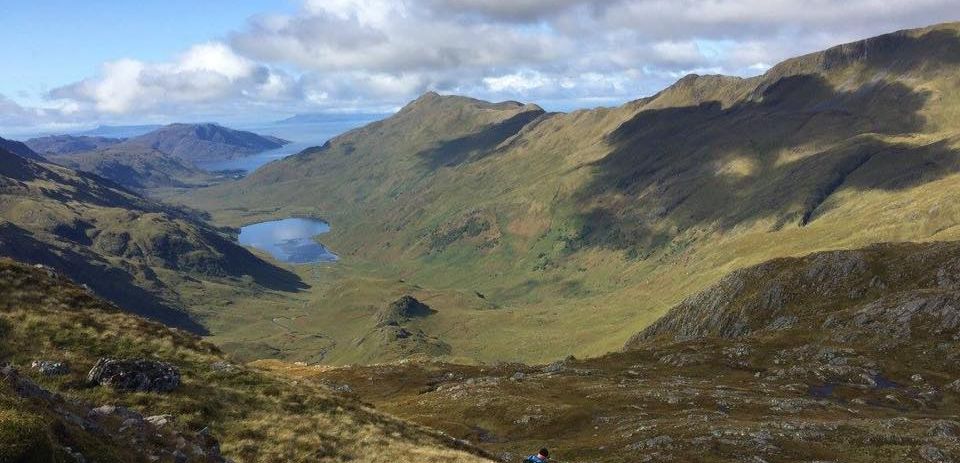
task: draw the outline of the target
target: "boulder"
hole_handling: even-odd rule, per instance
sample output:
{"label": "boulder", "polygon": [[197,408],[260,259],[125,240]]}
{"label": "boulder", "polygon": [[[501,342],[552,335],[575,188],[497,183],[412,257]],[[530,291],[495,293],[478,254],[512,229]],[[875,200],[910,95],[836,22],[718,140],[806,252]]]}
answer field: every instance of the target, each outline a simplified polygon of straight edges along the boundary
{"label": "boulder", "polygon": [[46,360],[37,360],[32,362],[31,367],[46,376],[57,376],[64,375],[69,373],[69,367],[65,364],[66,363]]}
{"label": "boulder", "polygon": [[119,391],[136,392],[170,392],[179,387],[181,380],[179,369],[175,366],[167,363],[152,360],[140,359],[120,359],[100,358],[88,374],[88,383],[111,387]]}

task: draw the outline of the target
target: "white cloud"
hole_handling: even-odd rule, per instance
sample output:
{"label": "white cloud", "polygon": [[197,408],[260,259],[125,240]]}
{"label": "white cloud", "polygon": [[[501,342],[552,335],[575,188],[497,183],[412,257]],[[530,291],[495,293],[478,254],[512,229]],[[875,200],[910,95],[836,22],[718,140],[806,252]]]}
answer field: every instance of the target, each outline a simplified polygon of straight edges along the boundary
{"label": "white cloud", "polygon": [[493,77],[487,77],[482,80],[487,88],[494,92],[523,92],[538,88],[541,88],[550,83],[550,81],[537,72],[525,72],[523,73],[516,73]]}
{"label": "white cloud", "polygon": [[233,98],[246,98],[280,100],[297,96],[297,82],[285,74],[238,55],[224,43],[212,42],[193,46],[171,62],[147,63],[132,59],[126,59],[105,63],[98,75],[73,84],[52,90],[49,95],[53,100],[72,101],[78,111],[85,105],[98,112],[112,114],[123,114],[152,111],[186,103],[208,103]]}
{"label": "white cloud", "polygon": [[0,121],[45,118],[56,121],[108,115],[131,117],[178,117],[185,114],[233,114],[244,108],[272,108],[289,112],[326,109],[395,107],[427,90],[467,94],[481,98],[551,102],[561,107],[625,101],[656,92],[687,72],[754,75],[785,58],[885,32],[939,22],[957,15],[955,0],[510,0],[304,0],[295,14],[266,14],[252,18],[220,41],[198,44],[166,62],[144,62],[135,56],[104,63],[98,75],[49,91],[50,102],[43,108],[5,109],[12,101],[0,98]]}

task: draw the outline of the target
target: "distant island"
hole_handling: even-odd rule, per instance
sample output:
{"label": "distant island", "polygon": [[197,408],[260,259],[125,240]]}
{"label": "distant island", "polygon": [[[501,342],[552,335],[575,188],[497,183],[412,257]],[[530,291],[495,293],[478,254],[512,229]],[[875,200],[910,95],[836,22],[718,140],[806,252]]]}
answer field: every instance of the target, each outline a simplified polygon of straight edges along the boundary
{"label": "distant island", "polygon": [[275,124],[311,124],[358,120],[368,120],[372,121],[381,119],[389,115],[385,113],[306,113],[302,114],[297,114],[288,118],[276,121]]}

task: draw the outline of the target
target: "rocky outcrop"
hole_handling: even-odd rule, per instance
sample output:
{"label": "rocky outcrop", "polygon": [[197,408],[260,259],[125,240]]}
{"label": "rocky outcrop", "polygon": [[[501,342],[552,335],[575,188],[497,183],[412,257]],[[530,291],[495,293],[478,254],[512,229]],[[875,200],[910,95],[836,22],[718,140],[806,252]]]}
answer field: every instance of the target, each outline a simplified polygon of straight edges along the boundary
{"label": "rocky outcrop", "polygon": [[731,338],[789,330],[812,332],[823,338],[843,342],[860,339],[878,346],[910,341],[912,331],[945,335],[960,331],[960,287],[955,276],[960,273],[960,243],[901,243],[876,245],[858,250],[815,253],[804,257],[778,259],[731,273],[715,285],[685,300],[627,343],[628,348],[648,340],[663,337],[678,341],[710,337]]}
{"label": "rocky outcrop", "polygon": [[424,317],[435,313],[436,311],[410,295],[405,295],[393,302],[387,307],[377,312],[376,317],[378,327],[391,326],[399,326],[413,318],[418,317]]}
{"label": "rocky outcrop", "polygon": [[437,311],[410,295],[405,295],[373,314],[376,325],[369,334],[355,340],[354,345],[358,347],[362,346],[370,348],[388,357],[405,358],[415,356],[424,356],[433,357],[451,354],[451,346],[439,338],[432,336],[416,326],[415,320],[434,314]]}
{"label": "rocky outcrop", "polygon": [[154,392],[161,393],[170,392],[180,387],[181,379],[179,370],[176,366],[163,362],[141,359],[124,360],[105,358],[100,358],[89,372],[87,379],[89,383],[112,387],[118,391],[133,392]]}

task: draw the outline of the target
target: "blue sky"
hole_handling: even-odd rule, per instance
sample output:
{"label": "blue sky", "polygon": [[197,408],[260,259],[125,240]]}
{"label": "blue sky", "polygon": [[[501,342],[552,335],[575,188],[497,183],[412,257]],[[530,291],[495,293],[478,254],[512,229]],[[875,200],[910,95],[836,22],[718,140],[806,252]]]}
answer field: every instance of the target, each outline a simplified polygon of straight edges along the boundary
{"label": "blue sky", "polygon": [[226,123],[266,121],[306,112],[387,112],[428,91],[463,94],[486,99],[532,101],[553,111],[616,104],[652,94],[688,73],[755,76],[785,58],[892,31],[959,19],[955,0],[441,0],[139,0],[0,0],[0,57],[5,67],[0,76],[0,134],[67,131],[103,123],[124,124],[214,120]]}
{"label": "blue sky", "polygon": [[0,0],[0,18],[4,19],[0,32],[0,62],[9,63],[0,74],[0,93],[12,97],[25,92],[33,99],[39,98],[45,91],[68,82],[78,81],[96,72],[102,62],[129,57],[150,61],[162,61],[195,44],[220,38],[244,23],[251,16],[265,12],[292,12],[296,10],[296,2],[283,0],[177,0],[155,1],[91,0]]}

